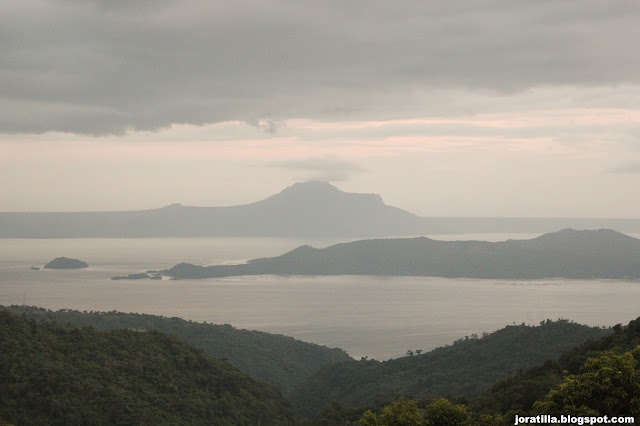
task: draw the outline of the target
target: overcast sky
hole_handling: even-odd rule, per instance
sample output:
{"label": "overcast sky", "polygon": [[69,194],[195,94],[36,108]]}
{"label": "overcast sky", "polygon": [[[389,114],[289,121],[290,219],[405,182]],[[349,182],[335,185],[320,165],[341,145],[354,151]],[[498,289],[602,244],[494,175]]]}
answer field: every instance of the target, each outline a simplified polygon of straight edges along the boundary
{"label": "overcast sky", "polygon": [[255,202],[302,180],[328,180],[345,191],[381,194],[386,203],[426,216],[515,216],[640,217],[640,2],[590,0],[368,1],[150,1],[0,0],[0,211],[61,211],[146,209],[177,202],[187,205],[216,206]]}

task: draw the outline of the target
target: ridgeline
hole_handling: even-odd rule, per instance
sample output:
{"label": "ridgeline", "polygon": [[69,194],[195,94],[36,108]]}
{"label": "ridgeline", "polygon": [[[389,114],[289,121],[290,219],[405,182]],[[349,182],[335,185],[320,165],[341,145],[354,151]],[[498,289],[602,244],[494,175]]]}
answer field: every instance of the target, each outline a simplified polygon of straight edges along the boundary
{"label": "ridgeline", "polygon": [[517,325],[509,326],[483,337],[473,336],[458,340],[451,346],[441,347],[427,353],[407,356],[382,362],[366,359],[331,365],[322,368],[308,380],[297,388],[291,399],[296,409],[304,415],[313,416],[333,400],[346,407],[363,407],[390,400],[400,395],[407,398],[424,398],[450,395],[470,397],[478,397],[496,381],[510,372],[534,366],[559,357],[565,351],[590,339],[597,339],[612,334],[611,330],[585,326],[564,320],[554,321],[547,320],[538,326]]}
{"label": "ridgeline", "polygon": [[161,272],[176,279],[209,278],[246,275],[372,275],[395,276],[422,276],[456,278],[501,279],[541,279],[554,278],[577,279],[640,279],[640,240],[609,229],[575,231],[570,228],[528,240],[509,240],[501,242],[471,241],[439,241],[423,237],[364,240],[338,244],[322,249],[302,246],[280,256],[250,260],[247,264],[229,265],[200,266],[183,263]]}
{"label": "ridgeline", "polygon": [[326,182],[299,182],[267,198],[250,204],[224,207],[206,207],[186,206],[176,203],[164,207],[137,211],[93,212],[0,212],[0,238],[136,238],[159,237],[200,237],[207,236],[232,237],[334,238],[365,238],[455,233],[542,233],[569,227],[586,229],[611,228],[631,233],[640,233],[640,219],[621,219],[458,217],[421,217],[396,207],[386,205],[378,194],[347,193]]}
{"label": "ridgeline", "polygon": [[178,336],[190,344],[203,350],[209,355],[218,359],[226,359],[238,369],[256,379],[262,380],[278,388],[285,394],[290,393],[294,387],[309,377],[324,365],[353,360],[345,351],[300,341],[290,337],[262,332],[237,329],[229,325],[218,325],[152,315],[115,312],[81,312],[73,310],[62,310],[54,311],[34,307],[12,306],[3,308],[17,314],[24,314],[29,318],[38,320],[55,321],[62,324],[68,323],[80,327],[92,327],[97,330],[128,329],[155,331]]}

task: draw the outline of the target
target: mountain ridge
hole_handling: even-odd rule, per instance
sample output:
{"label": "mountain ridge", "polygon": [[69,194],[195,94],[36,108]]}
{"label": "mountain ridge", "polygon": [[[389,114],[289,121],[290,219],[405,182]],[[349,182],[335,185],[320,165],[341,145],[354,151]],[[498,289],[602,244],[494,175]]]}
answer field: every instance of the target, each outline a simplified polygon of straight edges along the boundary
{"label": "mountain ridge", "polygon": [[0,312],[5,311],[40,321],[55,321],[61,324],[71,324],[77,327],[92,327],[97,330],[102,331],[121,329],[156,331],[180,337],[188,343],[205,351],[208,355],[218,359],[224,359],[244,373],[257,380],[261,380],[277,388],[284,394],[290,393],[296,384],[307,378],[319,368],[325,365],[352,359],[344,350],[301,341],[287,336],[251,330],[237,329],[228,324],[210,324],[184,320],[180,318],[144,314],[117,312],[86,312],[64,309],[56,311],[30,306],[0,306]]}
{"label": "mountain ridge", "polygon": [[89,327],[78,328],[49,321],[38,322],[0,308],[0,424],[146,424],[237,425],[260,424],[289,425],[294,423],[292,410],[280,392],[271,386],[251,378],[223,360],[216,360],[179,338],[154,331],[142,332],[130,329],[96,331]]}
{"label": "mountain ridge", "polygon": [[296,183],[264,199],[243,205],[215,207],[185,206],[178,203],[148,210],[97,212],[0,212],[0,238],[136,238],[159,237],[271,237],[294,238],[365,238],[435,234],[487,232],[514,233],[543,233],[562,228],[613,228],[628,232],[640,232],[640,219],[523,218],[421,217],[402,209],[385,204],[380,195],[371,193],[347,193],[326,182],[313,181]]}
{"label": "mountain ridge", "polygon": [[406,235],[423,230],[424,226],[421,218],[403,210],[385,205],[378,194],[357,194],[344,192],[327,182],[305,182],[295,184],[263,200],[237,206],[215,207],[184,206],[178,203],[151,210],[110,212],[80,212],[0,213],[0,238],[120,237],[175,237],[226,236],[295,237],[382,236],[398,234]]}
{"label": "mountain ridge", "polygon": [[586,230],[578,231],[566,229],[528,240],[510,240],[499,242],[473,241],[443,241],[422,237],[361,240],[337,244],[321,249],[303,245],[279,256],[253,259],[244,264],[230,265],[198,266],[183,263],[161,272],[175,279],[194,278],[211,278],[246,275],[371,275],[394,276],[424,276],[454,278],[504,279],[536,279],[555,278],[578,279],[640,279],[640,240],[611,230]]}
{"label": "mountain ridge", "polygon": [[392,400],[400,395],[406,398],[421,398],[437,395],[450,395],[470,397],[477,397],[508,372],[532,367],[551,359],[556,359],[565,351],[590,339],[596,339],[611,335],[613,331],[578,324],[565,320],[546,320],[537,325],[510,325],[482,337],[475,335],[460,339],[448,345],[423,353],[408,351],[407,356],[384,361],[364,359],[332,364],[323,367],[298,386],[290,399],[299,412],[308,416],[315,416],[321,408],[334,401],[348,407],[372,406],[378,401]]}

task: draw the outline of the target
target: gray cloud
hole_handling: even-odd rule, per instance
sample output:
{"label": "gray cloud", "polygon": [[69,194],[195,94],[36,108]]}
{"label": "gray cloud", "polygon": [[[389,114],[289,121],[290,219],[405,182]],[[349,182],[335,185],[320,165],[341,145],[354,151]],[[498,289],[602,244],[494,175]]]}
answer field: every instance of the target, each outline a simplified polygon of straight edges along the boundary
{"label": "gray cloud", "polygon": [[[111,1],[3,1],[0,7],[0,133],[59,131],[90,134],[123,133],[129,130],[152,130],[178,123],[202,124],[231,120],[259,123],[257,127],[271,133],[278,128],[270,124],[291,118],[315,118],[363,112],[383,115],[405,105],[411,94],[437,88],[488,90],[503,93],[548,85],[639,85],[640,2],[605,2],[598,0],[572,0],[517,2],[507,0],[415,2],[411,1],[337,1],[315,2],[278,0],[262,3],[250,1],[223,2]],[[428,96],[413,99],[417,106],[429,102]]]}
{"label": "gray cloud", "polygon": [[300,180],[338,182],[347,180],[355,173],[366,171],[357,164],[329,156],[322,157],[312,157],[308,158],[279,161],[268,163],[267,167],[283,169],[303,174],[300,176],[294,176]]}
{"label": "gray cloud", "polygon": [[620,174],[640,174],[640,162],[633,162],[632,163],[628,163],[622,164],[605,170],[609,173]]}
{"label": "gray cloud", "polygon": [[263,119],[247,119],[246,123],[254,127],[258,130],[272,135],[276,134],[278,130],[286,126],[286,124],[283,120]]}

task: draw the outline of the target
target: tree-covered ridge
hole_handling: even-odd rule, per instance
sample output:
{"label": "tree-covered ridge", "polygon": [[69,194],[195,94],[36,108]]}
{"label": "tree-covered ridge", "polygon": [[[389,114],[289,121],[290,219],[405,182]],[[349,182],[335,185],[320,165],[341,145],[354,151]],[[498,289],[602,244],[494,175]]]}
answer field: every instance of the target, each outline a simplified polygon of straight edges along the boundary
{"label": "tree-covered ridge", "polygon": [[330,410],[324,410],[316,421],[310,424],[317,425],[402,426],[455,426],[466,425],[489,426],[510,426],[514,424],[558,424],[549,417],[553,416],[558,423],[579,424],[632,424],[640,421],[640,345],[634,349],[623,353],[612,351],[599,352],[596,356],[588,358],[580,368],[579,373],[566,375],[561,381],[534,404],[530,412],[515,410],[491,414],[483,414],[469,409],[466,405],[455,404],[443,397],[431,402],[423,399],[419,401],[399,399],[378,409],[355,412],[347,410],[334,403]]}
{"label": "tree-covered ridge", "polygon": [[230,325],[218,325],[188,321],[176,317],[172,318],[152,315],[115,312],[81,312],[73,310],[64,310],[54,311],[34,307],[12,306],[9,310],[19,313],[25,313],[29,318],[54,320],[60,323],[69,323],[79,327],[90,326],[98,330],[106,330],[124,328],[143,330],[156,330],[164,333],[177,335],[189,343],[201,349],[214,358],[226,359],[238,369],[254,378],[263,380],[278,388],[284,393],[289,393],[295,385],[305,380],[322,366],[353,359],[341,349],[331,349],[319,345],[303,342],[290,337],[261,332],[236,329]]}
{"label": "tree-covered ridge", "polygon": [[477,397],[496,381],[509,372],[541,364],[550,359],[555,359],[564,351],[588,340],[601,338],[612,331],[577,324],[566,320],[552,321],[548,320],[537,326],[509,326],[481,338],[474,336],[459,340],[451,346],[439,348],[427,353],[381,362],[373,360],[352,361],[324,367],[298,388],[291,398],[295,408],[304,415],[313,416],[333,400],[347,407],[363,407],[390,400],[400,395],[409,398],[425,398],[450,395],[457,396]]}
{"label": "tree-covered ridge", "polygon": [[580,369],[578,374],[567,375],[562,382],[547,394],[544,399],[535,403],[532,411],[532,415],[543,414],[559,415],[569,413],[576,416],[633,416],[640,419],[640,345],[633,350],[618,355],[615,351],[605,351],[595,358],[589,358]]}
{"label": "tree-covered ridge", "polygon": [[631,351],[640,345],[640,318],[628,322],[627,326],[618,325],[612,328],[614,333],[599,340],[589,341],[584,343],[563,353],[557,360],[551,360],[539,366],[511,374],[492,385],[484,395],[474,402],[474,409],[486,413],[504,413],[512,411],[522,413],[529,413],[535,402],[540,400],[551,390],[560,384],[566,376],[580,374],[582,368],[589,359],[598,357],[608,352],[615,354],[620,354]]}
{"label": "tree-covered ridge", "polygon": [[181,339],[156,332],[143,332],[128,330],[97,331],[49,322],[40,322],[0,310],[0,420],[14,424],[190,424],[225,425],[292,424],[292,415],[288,404],[276,389],[251,379],[226,362],[212,359],[201,350],[188,345]]}

